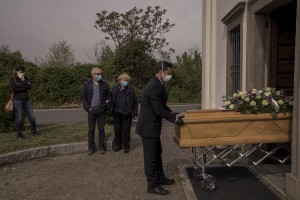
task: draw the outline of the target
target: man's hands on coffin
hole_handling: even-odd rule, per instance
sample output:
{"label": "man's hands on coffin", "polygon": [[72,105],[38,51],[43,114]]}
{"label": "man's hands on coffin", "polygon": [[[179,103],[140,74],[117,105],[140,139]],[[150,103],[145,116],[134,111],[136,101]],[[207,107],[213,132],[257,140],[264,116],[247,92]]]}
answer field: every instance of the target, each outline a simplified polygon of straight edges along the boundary
{"label": "man's hands on coffin", "polygon": [[183,125],[184,123],[183,119],[181,119],[185,117],[183,116],[177,116],[177,120],[175,122],[176,125]]}

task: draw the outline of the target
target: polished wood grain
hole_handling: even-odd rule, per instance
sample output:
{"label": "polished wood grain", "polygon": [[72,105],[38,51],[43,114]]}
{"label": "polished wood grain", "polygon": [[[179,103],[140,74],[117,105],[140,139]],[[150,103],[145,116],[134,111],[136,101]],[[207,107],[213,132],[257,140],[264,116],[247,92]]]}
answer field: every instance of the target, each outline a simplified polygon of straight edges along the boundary
{"label": "polished wood grain", "polygon": [[209,110],[195,110],[187,111],[184,118],[185,125],[179,126],[175,125],[175,130],[174,141],[181,147],[213,146],[218,145],[248,144],[269,143],[274,143],[289,142],[291,138],[292,126],[292,114],[277,114],[277,118],[273,119],[271,115],[267,113],[261,114],[242,114],[237,112],[224,110],[213,109]]}

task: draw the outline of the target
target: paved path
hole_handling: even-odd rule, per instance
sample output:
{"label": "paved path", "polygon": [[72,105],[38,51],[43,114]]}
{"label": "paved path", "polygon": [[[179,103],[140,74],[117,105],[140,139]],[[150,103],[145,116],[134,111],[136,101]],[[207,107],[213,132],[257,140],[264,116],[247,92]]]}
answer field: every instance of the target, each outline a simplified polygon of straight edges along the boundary
{"label": "paved path", "polygon": [[102,155],[98,152],[91,156],[80,154],[47,158],[30,161],[11,165],[0,168],[0,199],[11,200],[25,200],[29,199],[48,200],[53,199],[57,200],[62,199],[66,200],[70,199],[74,200],[97,199],[103,200],[112,199],[120,199],[125,200],[140,199],[167,199],[180,200],[187,199],[186,194],[190,200],[194,198],[193,192],[189,191],[190,187],[188,181],[183,176],[184,165],[191,165],[191,160],[188,156],[191,149],[182,150],[172,141],[173,128],[164,128],[162,134],[163,156],[164,167],[166,175],[171,178],[175,178],[177,184],[164,187],[170,190],[171,194],[163,197],[146,193],[146,179],[144,174],[143,157],[143,152],[140,137],[132,133],[132,148],[129,154],[125,154],[121,151],[116,153],[109,149],[106,154]]}

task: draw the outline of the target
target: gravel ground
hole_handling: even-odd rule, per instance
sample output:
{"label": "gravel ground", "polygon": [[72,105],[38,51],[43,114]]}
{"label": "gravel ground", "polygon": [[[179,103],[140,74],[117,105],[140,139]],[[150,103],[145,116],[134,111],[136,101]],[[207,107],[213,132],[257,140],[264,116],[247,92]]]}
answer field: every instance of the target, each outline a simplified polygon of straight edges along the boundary
{"label": "gravel ground", "polygon": [[163,129],[162,137],[164,169],[167,177],[176,179],[176,185],[165,186],[171,193],[166,196],[161,196],[153,194],[148,194],[146,191],[147,186],[143,163],[143,152],[141,138],[135,134],[132,134],[131,150],[129,154],[124,154],[123,151],[118,152],[114,152],[110,149],[103,155],[97,152],[90,157],[83,153],[79,154],[44,158],[5,166],[0,168],[0,199],[7,200],[17,200],[38,199],[40,200],[53,199],[57,200],[62,199],[82,200],[87,199],[126,199],[130,200],[135,199],[172,199],[177,200],[190,199],[194,197],[191,193],[187,194],[189,184],[185,178],[182,166],[191,165],[191,153],[189,149],[183,150],[178,147],[173,141],[172,137],[173,133],[173,127]]}

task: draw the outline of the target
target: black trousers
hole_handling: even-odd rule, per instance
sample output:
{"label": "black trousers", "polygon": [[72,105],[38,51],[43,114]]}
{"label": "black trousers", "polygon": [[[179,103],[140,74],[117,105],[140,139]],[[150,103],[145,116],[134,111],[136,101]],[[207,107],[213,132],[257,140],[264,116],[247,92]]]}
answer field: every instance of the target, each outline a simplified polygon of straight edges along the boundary
{"label": "black trousers", "polygon": [[115,113],[113,114],[114,120],[114,128],[115,136],[114,141],[113,148],[122,149],[122,147],[125,149],[129,149],[130,147],[130,132],[132,120],[132,116],[130,115],[123,116],[123,114],[119,113]]}
{"label": "black trousers", "polygon": [[162,157],[161,159],[162,149],[161,142],[160,138],[153,138],[143,137],[142,139],[144,154],[144,164],[145,174],[147,178],[148,188],[152,188],[156,186],[161,181],[166,178],[163,170]]}
{"label": "black trousers", "polygon": [[100,113],[93,110],[88,112],[88,123],[89,127],[88,134],[88,148],[91,149],[95,148],[95,133],[96,121],[97,123],[98,131],[99,135],[98,140],[98,146],[99,148],[103,148],[105,151],[105,132],[104,128],[105,124],[105,116],[106,116],[105,112],[100,112]]}

